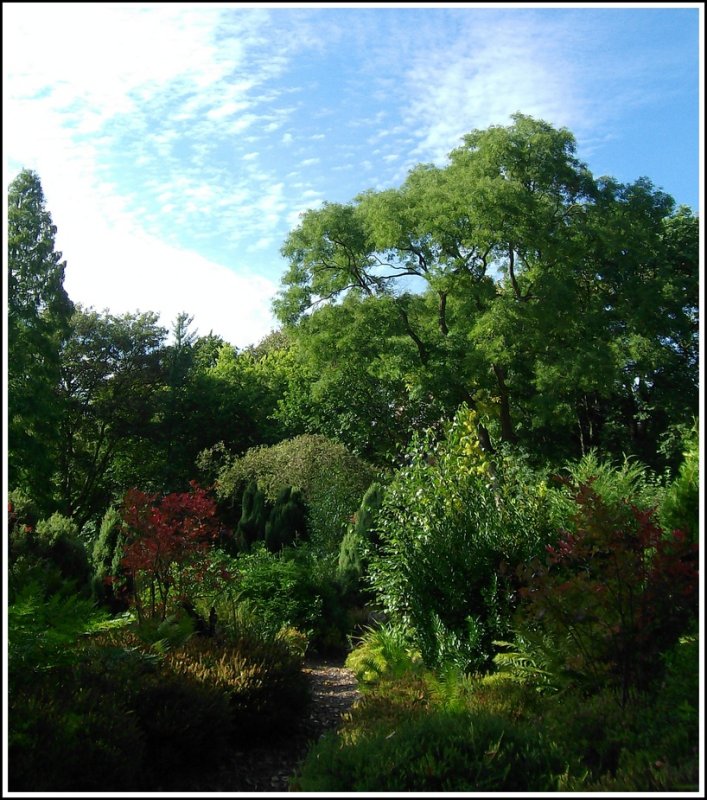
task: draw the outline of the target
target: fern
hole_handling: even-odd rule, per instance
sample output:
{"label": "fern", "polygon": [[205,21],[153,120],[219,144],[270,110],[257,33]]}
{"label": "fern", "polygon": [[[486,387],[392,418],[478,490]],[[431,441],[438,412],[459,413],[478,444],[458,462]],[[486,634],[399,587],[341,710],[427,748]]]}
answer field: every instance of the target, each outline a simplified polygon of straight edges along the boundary
{"label": "fern", "polygon": [[493,660],[500,672],[510,675],[524,682],[534,683],[538,692],[557,692],[564,688],[568,676],[563,664],[564,660],[561,654],[561,648],[555,638],[545,633],[524,631],[516,634],[514,642],[497,640],[492,643],[497,647],[506,648],[496,653]]}
{"label": "fern", "polygon": [[128,621],[124,616],[111,621],[106,612],[97,610],[92,600],[63,590],[45,598],[44,587],[37,581],[32,581],[18,589],[13,602],[8,607],[8,661],[10,674],[13,678],[39,671],[45,671],[70,661],[72,657],[72,649],[83,635],[96,633],[125,625]]}

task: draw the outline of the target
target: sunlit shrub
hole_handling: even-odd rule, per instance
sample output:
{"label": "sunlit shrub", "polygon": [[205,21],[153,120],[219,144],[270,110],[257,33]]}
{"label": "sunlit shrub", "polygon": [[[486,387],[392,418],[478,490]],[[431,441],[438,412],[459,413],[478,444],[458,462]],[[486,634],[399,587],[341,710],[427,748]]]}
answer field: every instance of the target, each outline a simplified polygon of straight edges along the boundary
{"label": "sunlit shrub", "polygon": [[301,659],[282,641],[274,637],[261,637],[259,641],[252,638],[238,644],[219,646],[206,639],[192,639],[179,651],[170,652],[166,657],[166,665],[172,674],[186,677],[187,681],[195,680],[204,686],[220,692],[227,697],[233,724],[231,738],[243,743],[252,742],[265,735],[276,736],[291,730],[309,701],[309,687],[306,676],[301,670]]}
{"label": "sunlit shrub", "polygon": [[499,454],[493,465],[480,446],[474,413],[462,407],[447,430],[445,440],[435,444],[430,438],[418,440],[409,453],[410,464],[399,471],[387,489],[378,524],[382,543],[370,566],[373,588],[391,620],[408,628],[427,665],[438,666],[448,661],[462,668],[476,669],[488,664],[493,652],[492,641],[506,636],[514,601],[512,567],[540,553],[550,537],[544,482],[510,454]]}
{"label": "sunlit shrub", "polygon": [[407,671],[413,669],[420,664],[420,655],[414,648],[410,639],[402,629],[388,624],[384,624],[376,628],[368,627],[360,641],[347,657],[346,666],[353,671],[358,681],[362,683],[375,683],[385,676],[394,678],[399,677]]}
{"label": "sunlit shrub", "polygon": [[694,542],[698,541],[699,533],[699,443],[697,433],[697,426],[695,426],[683,457],[683,461],[676,479],[667,487],[659,508],[659,518],[662,525],[665,530],[681,529]]}

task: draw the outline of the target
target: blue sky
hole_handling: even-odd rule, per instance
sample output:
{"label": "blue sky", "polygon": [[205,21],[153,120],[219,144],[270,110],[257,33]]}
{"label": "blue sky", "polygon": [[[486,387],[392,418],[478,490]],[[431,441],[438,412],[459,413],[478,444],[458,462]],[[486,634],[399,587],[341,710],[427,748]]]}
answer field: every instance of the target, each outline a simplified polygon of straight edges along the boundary
{"label": "blue sky", "polygon": [[645,175],[680,202],[697,210],[700,199],[700,3],[515,6],[511,4],[335,5],[66,3],[3,3],[4,159],[6,186],[23,166],[39,172],[67,266],[65,284],[73,301],[114,312],[157,310],[166,328],[181,310],[192,314],[199,333],[213,331],[238,347],[257,342],[275,326],[269,306],[287,266],[278,251],[301,212],[327,201],[347,202],[364,189],[399,185],[410,168],[421,161],[441,164],[467,131],[509,122],[516,110],[571,129],[577,139],[578,153],[595,174],[631,181]]}

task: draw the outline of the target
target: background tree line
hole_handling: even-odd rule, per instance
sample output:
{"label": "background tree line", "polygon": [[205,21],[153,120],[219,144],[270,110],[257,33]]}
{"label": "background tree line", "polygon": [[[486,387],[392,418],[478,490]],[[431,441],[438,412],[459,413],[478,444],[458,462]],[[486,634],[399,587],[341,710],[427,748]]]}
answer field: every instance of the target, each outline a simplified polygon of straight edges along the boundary
{"label": "background tree line", "polygon": [[399,188],[364,192],[349,203],[329,203],[306,214],[281,248],[289,265],[274,307],[283,327],[255,346],[240,351],[212,333],[199,336],[186,312],[172,322],[171,339],[153,312],[116,315],[73,304],[62,286],[65,264],[54,243],[55,228],[45,205],[39,175],[24,169],[11,184],[9,196],[8,371],[10,488],[24,491],[45,515],[57,510],[82,524],[97,519],[132,484],[153,491],[183,491],[194,476],[196,455],[220,442],[231,455],[306,433],[329,436],[378,466],[393,466],[415,430],[437,425],[465,402],[478,413],[480,438],[489,453],[501,442],[520,444],[537,464],[559,463],[595,448],[608,457],[633,455],[657,469],[678,466],[682,439],[696,415],[698,394],[698,218],[643,178],[629,184],[594,175],[577,159],[575,139],[567,130],[518,114],[511,125],[469,133],[444,166],[418,165]]}

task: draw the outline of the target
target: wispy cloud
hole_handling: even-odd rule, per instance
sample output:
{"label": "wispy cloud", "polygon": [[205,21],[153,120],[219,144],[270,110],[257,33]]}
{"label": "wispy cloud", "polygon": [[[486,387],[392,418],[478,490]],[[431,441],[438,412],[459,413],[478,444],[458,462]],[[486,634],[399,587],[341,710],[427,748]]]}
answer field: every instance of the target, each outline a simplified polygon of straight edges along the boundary
{"label": "wispy cloud", "polygon": [[575,125],[584,119],[584,101],[572,66],[565,58],[561,48],[552,42],[562,41],[567,32],[559,23],[547,26],[529,17],[522,20],[507,18],[485,24],[477,17],[450,48],[417,58],[406,74],[409,102],[406,119],[417,122],[418,154],[440,161],[453,147],[458,146],[463,133],[494,124],[508,124],[511,115],[518,111],[543,118],[560,125]]}

